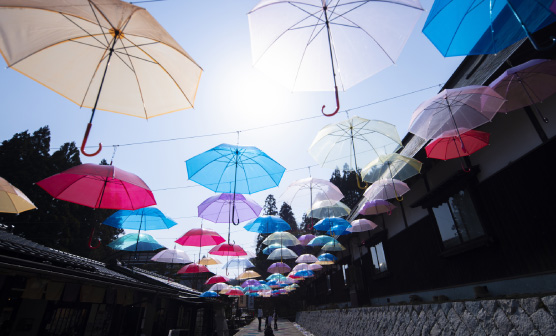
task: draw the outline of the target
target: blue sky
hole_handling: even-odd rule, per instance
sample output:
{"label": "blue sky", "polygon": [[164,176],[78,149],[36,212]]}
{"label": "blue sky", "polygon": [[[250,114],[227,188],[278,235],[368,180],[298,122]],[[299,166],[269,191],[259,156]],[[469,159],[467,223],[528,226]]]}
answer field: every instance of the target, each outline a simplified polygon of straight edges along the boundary
{"label": "blue sky", "polygon": [[[111,160],[114,145],[118,145],[113,165],[139,175],[153,190],[160,210],[180,224],[169,230],[149,232],[162,244],[172,248],[174,240],[190,229],[201,226],[201,219],[197,218],[197,205],[215,193],[187,179],[185,160],[222,143],[256,146],[287,168],[279,187],[251,195],[261,206],[269,193],[278,198],[292,181],[309,176],[309,168],[313,177],[329,179],[333,170],[318,167],[307,151],[315,135],[325,125],[347,119],[343,111],[329,118],[320,115],[320,107],[325,103],[330,109],[334,104],[334,94],[330,92],[290,92],[252,67],[247,12],[257,4],[255,0],[228,1],[222,0],[208,1],[169,0],[142,4],[196,61],[204,69],[194,108],[146,120],[97,110],[88,144],[102,142],[105,147],[99,156],[91,158],[82,157],[81,161],[97,163],[103,158]],[[405,135],[412,112],[422,102],[435,94],[460,63],[462,58],[444,58],[421,32],[433,0],[424,0],[421,4],[425,10],[396,64],[340,94],[341,110],[350,109],[349,115],[386,121],[396,125],[401,138]],[[14,133],[27,130],[31,132],[47,124],[51,127],[53,151],[65,142],[72,141],[80,144],[90,113],[13,70],[5,69],[0,72],[1,111],[3,118],[0,128],[0,140],[10,139]],[[248,250],[254,250],[255,235],[244,230],[241,225],[232,228],[231,239]],[[299,200],[292,204],[297,219],[310,206],[309,200]],[[203,225],[216,230],[227,237],[227,225],[204,221]],[[384,102],[380,101],[426,88],[428,89]],[[192,257],[199,253],[197,248],[184,248]],[[125,145],[139,142],[153,142],[139,145]]]}

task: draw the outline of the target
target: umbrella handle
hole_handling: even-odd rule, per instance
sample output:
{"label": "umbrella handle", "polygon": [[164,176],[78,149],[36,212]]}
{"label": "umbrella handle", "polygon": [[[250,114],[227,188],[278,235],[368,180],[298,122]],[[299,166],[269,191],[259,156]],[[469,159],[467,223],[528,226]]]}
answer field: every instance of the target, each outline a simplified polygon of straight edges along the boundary
{"label": "umbrella handle", "polygon": [[102,150],[102,145],[103,144],[99,143],[99,147],[97,151],[93,153],[90,154],[85,152],[85,147],[87,142],[91,127],[92,127],[92,123],[88,123],[84,137],[82,142],[81,149],[81,153],[86,156],[90,157],[95,156]]}
{"label": "umbrella handle", "polygon": [[337,107],[335,111],[334,112],[329,114],[325,113],[324,114],[324,110],[326,106],[327,105],[323,105],[322,108],[321,112],[323,115],[328,117],[333,116],[339,111],[340,106],[339,102],[338,89],[336,85],[335,87],[335,94]]}
{"label": "umbrella handle", "polygon": [[356,179],[358,188],[362,190],[365,190],[369,185],[366,181],[362,181],[366,183],[365,184],[363,187],[360,183],[360,179],[358,174],[356,172]]}
{"label": "umbrella handle", "polygon": [[92,246],[92,242],[93,236],[95,230],[94,226],[93,226],[90,237],[89,238],[88,244],[90,249],[96,249],[100,247],[101,245],[101,243],[99,239],[97,246]]}

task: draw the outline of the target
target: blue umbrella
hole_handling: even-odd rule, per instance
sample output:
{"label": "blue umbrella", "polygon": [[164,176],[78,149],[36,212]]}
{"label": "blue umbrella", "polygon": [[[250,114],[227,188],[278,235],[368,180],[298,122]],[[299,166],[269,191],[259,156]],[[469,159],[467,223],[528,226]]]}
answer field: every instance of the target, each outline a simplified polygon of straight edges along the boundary
{"label": "blue umbrella", "polygon": [[211,290],[207,291],[206,291],[201,294],[200,297],[217,297],[219,296],[217,292],[213,291],[209,291]]}
{"label": "blue umbrella", "polygon": [[316,264],[327,265],[333,264],[336,260],[337,262],[337,257],[329,253],[323,253],[317,257],[318,261],[317,260]]}
{"label": "blue umbrella", "polygon": [[275,250],[279,248],[281,248],[286,247],[280,244],[275,243],[270,245],[264,249],[262,250],[263,254],[269,255]]}
{"label": "blue umbrella", "polygon": [[167,229],[178,224],[164,215],[158,208],[147,207],[134,210],[119,210],[105,220],[103,224],[121,229],[144,230],[152,230]]}
{"label": "blue umbrella", "polygon": [[145,234],[134,233],[130,233],[123,236],[119,238],[108,244],[108,246],[116,250],[135,251],[152,251],[166,247],[157,242],[151,235]]}
{"label": "blue umbrella", "polygon": [[533,1],[519,0],[503,0],[495,1],[473,0],[435,0],[423,29],[424,33],[444,56],[455,56],[493,54],[498,52],[523,38],[528,37],[535,48],[540,49],[531,38],[530,34],[548,25],[556,20],[556,16],[549,10],[552,0],[537,0]]}
{"label": "blue umbrella", "polygon": [[336,225],[340,224],[349,226],[350,225],[348,221],[342,218],[338,217],[328,217],[321,220],[314,225],[314,229],[321,231],[327,231],[331,229],[334,225]]}
{"label": "blue umbrella", "polygon": [[325,235],[321,235],[312,239],[308,244],[310,246],[322,246],[330,242],[337,242],[339,243],[336,239],[330,236]]}
{"label": "blue umbrella", "polygon": [[291,226],[284,220],[277,216],[264,215],[251,220],[247,224],[243,225],[246,230],[251,232],[266,233],[271,233],[290,230]]}
{"label": "blue umbrella", "polygon": [[253,263],[251,263],[248,259],[242,258],[235,258],[237,259],[232,259],[226,263],[224,264],[222,268],[227,268],[240,267],[247,268],[254,267]]}
{"label": "blue umbrella", "polygon": [[343,235],[351,234],[351,232],[346,230],[351,227],[351,225],[339,224],[336,225],[332,226],[327,232],[327,234],[332,235],[338,236]]}

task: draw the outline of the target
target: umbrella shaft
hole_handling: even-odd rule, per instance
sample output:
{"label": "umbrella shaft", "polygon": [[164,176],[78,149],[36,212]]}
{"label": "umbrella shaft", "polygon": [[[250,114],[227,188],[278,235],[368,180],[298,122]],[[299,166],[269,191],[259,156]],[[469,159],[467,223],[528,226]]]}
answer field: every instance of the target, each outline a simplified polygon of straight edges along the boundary
{"label": "umbrella shaft", "polygon": [[102,89],[110,62],[114,49],[117,39],[117,35],[115,35],[113,41],[110,47],[106,65],[97,95],[89,123],[92,123],[94,116],[98,103]]}

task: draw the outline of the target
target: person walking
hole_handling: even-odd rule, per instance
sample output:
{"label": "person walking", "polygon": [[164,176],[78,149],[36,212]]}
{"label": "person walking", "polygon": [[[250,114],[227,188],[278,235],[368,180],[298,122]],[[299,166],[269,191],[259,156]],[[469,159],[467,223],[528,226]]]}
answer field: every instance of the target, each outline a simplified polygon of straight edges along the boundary
{"label": "person walking", "polygon": [[258,314],[257,312],[258,316],[257,314],[258,320],[258,331],[262,331],[261,328],[262,320],[263,316],[263,312],[262,308],[258,308]]}

